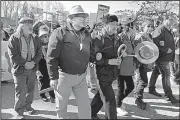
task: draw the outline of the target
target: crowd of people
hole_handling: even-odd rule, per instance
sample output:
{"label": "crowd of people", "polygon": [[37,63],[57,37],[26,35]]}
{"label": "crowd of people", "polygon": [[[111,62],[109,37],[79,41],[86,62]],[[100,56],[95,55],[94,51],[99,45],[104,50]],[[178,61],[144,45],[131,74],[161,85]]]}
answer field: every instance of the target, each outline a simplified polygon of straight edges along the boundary
{"label": "crowd of people", "polygon": [[[174,18],[165,15],[163,23],[158,26],[155,25],[153,20],[145,20],[141,26],[142,30],[141,32],[134,31],[134,24],[135,18],[126,17],[121,21],[119,21],[117,16],[109,14],[103,17],[103,22],[95,24],[92,29],[86,23],[86,19],[89,15],[83,9],[80,5],[77,5],[72,7],[69,15],[67,25],[62,27],[56,24],[51,31],[51,25],[46,21],[38,21],[34,22],[31,18],[25,17],[21,18],[18,23],[18,26],[15,32],[10,34],[10,37],[3,37],[4,42],[8,38],[8,53],[12,67],[11,72],[13,76],[15,87],[15,102],[14,109],[17,114],[13,117],[16,119],[23,119],[23,113],[26,112],[33,115],[36,111],[32,106],[34,95],[35,82],[38,78],[39,84],[39,91],[52,87],[53,90],[48,91],[50,98],[46,97],[45,93],[40,93],[40,96],[44,102],[51,102],[56,104],[57,119],[67,119],[67,107],[69,98],[72,92],[74,93],[78,108],[78,115],[79,119],[99,119],[98,113],[104,105],[105,117],[108,119],[117,119],[117,115],[123,116],[129,113],[122,108],[123,101],[134,89],[135,103],[138,108],[145,110],[147,104],[143,100],[144,87],[147,87],[149,81],[149,93],[159,97],[163,96],[155,89],[157,77],[161,74],[162,76],[162,83],[165,95],[164,96],[165,99],[173,104],[179,103],[178,99],[174,97],[171,88],[171,83],[170,79],[171,73],[170,68],[173,68],[172,73],[174,77],[174,81],[179,84],[179,40],[178,36],[175,37],[172,31],[172,27],[174,23]],[[90,102],[87,83],[90,83],[91,90],[96,92],[92,101]],[[112,85],[114,80],[118,81],[118,94],[116,98]],[[152,72],[150,80],[148,79],[147,72]],[[118,50],[122,45],[126,45],[126,49]],[[90,81],[86,80],[87,73],[90,77]],[[137,58],[138,53],[142,58]],[[173,67],[171,63],[175,63]]]}

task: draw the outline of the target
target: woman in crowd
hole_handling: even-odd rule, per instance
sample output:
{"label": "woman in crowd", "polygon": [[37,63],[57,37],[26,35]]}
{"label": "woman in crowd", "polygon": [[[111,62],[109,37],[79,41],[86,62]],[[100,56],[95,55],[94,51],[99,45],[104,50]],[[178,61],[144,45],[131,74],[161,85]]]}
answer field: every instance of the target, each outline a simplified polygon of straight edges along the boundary
{"label": "woman in crowd", "polygon": [[[48,75],[46,63],[46,53],[48,45],[50,32],[49,29],[49,27],[44,23],[39,21],[37,22],[33,25],[33,29],[36,34],[38,35],[41,40],[42,44],[42,50],[43,56],[40,61],[39,64],[39,70],[42,76],[38,76],[40,90],[42,90],[50,87],[49,83],[50,83],[49,75]],[[53,90],[51,90],[50,92],[49,90],[50,99],[48,99],[45,94],[46,93],[41,93],[40,96],[42,100],[46,102],[50,101],[51,103],[55,103],[55,95]]]}
{"label": "woman in crowd", "polygon": [[[118,80],[118,87],[117,104],[117,111],[118,115],[123,116],[128,114],[122,107],[122,101],[131,93],[134,88],[133,76],[134,74],[134,62],[133,64],[134,58],[131,56],[127,56],[127,54],[130,55],[134,54],[134,47],[135,31],[133,29],[133,24],[134,19],[130,19],[129,17],[125,17],[123,21],[121,21],[122,26],[124,31],[119,34],[120,40],[120,41],[128,47],[125,52],[127,53],[123,55],[122,61],[120,66],[120,70]],[[126,90],[124,86],[124,85],[126,82]]]}

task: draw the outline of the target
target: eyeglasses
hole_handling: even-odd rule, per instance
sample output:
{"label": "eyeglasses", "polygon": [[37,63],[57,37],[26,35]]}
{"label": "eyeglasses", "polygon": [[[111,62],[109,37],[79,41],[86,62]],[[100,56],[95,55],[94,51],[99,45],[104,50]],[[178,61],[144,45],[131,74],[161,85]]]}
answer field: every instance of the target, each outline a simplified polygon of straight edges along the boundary
{"label": "eyeglasses", "polygon": [[88,18],[84,17],[75,17],[79,20],[86,20]]}
{"label": "eyeglasses", "polygon": [[25,23],[26,26],[31,27],[34,25],[31,23]]}
{"label": "eyeglasses", "polygon": [[149,27],[154,28],[154,26],[150,25],[146,26],[149,28]]}
{"label": "eyeglasses", "polygon": [[76,14],[73,16],[78,17],[87,18],[87,16],[83,14]]}
{"label": "eyeglasses", "polygon": [[44,38],[48,38],[50,36],[46,35],[44,35],[40,37]]}

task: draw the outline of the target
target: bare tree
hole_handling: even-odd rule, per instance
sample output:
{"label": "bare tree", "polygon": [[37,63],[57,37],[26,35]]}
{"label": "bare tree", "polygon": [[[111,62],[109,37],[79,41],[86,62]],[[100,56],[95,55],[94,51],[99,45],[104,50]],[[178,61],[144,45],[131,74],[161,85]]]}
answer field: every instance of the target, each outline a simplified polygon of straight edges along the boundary
{"label": "bare tree", "polygon": [[133,5],[136,4],[137,4],[141,7],[140,8],[137,12],[137,14],[136,12],[138,22],[140,23],[146,19],[153,19],[155,22],[158,21],[162,22],[163,18],[163,16],[168,15],[169,15],[175,18],[176,19],[177,19],[177,15],[176,11],[180,10],[179,9],[179,2],[177,1],[131,1],[133,2],[128,2]]}
{"label": "bare tree", "polygon": [[167,15],[172,13],[173,12],[178,10],[179,9],[178,5],[179,7],[179,2],[175,1],[146,1],[142,2],[141,0],[141,2],[137,1],[133,1],[132,4],[136,4],[140,5],[140,8],[138,12],[137,11],[138,15],[145,15],[151,17],[154,15],[159,16]]}
{"label": "bare tree", "polygon": [[17,11],[18,13],[17,8],[17,7],[20,8],[21,6],[19,4],[20,1],[2,1],[1,4],[2,2],[1,7],[1,11],[3,12],[1,12],[3,17],[7,17],[13,19],[15,18],[16,14]]}
{"label": "bare tree", "polygon": [[65,10],[64,9],[64,5],[59,1],[52,1],[52,5],[51,3],[52,7],[52,12],[61,11]]}

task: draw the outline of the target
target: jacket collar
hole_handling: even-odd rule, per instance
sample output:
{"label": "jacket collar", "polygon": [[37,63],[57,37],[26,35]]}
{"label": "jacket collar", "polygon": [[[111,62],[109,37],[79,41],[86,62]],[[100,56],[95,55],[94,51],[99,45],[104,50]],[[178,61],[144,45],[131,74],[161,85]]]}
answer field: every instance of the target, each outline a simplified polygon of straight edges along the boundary
{"label": "jacket collar", "polygon": [[[75,33],[75,30],[70,22],[67,22],[66,29],[70,31],[74,31]],[[85,27],[84,30],[81,32],[88,32],[88,31]]]}
{"label": "jacket collar", "polygon": [[[12,35],[14,35],[14,37],[18,38],[19,40],[22,35],[20,32],[16,32]],[[35,36],[37,35],[33,33],[31,34],[30,34],[33,38],[37,37]]]}

